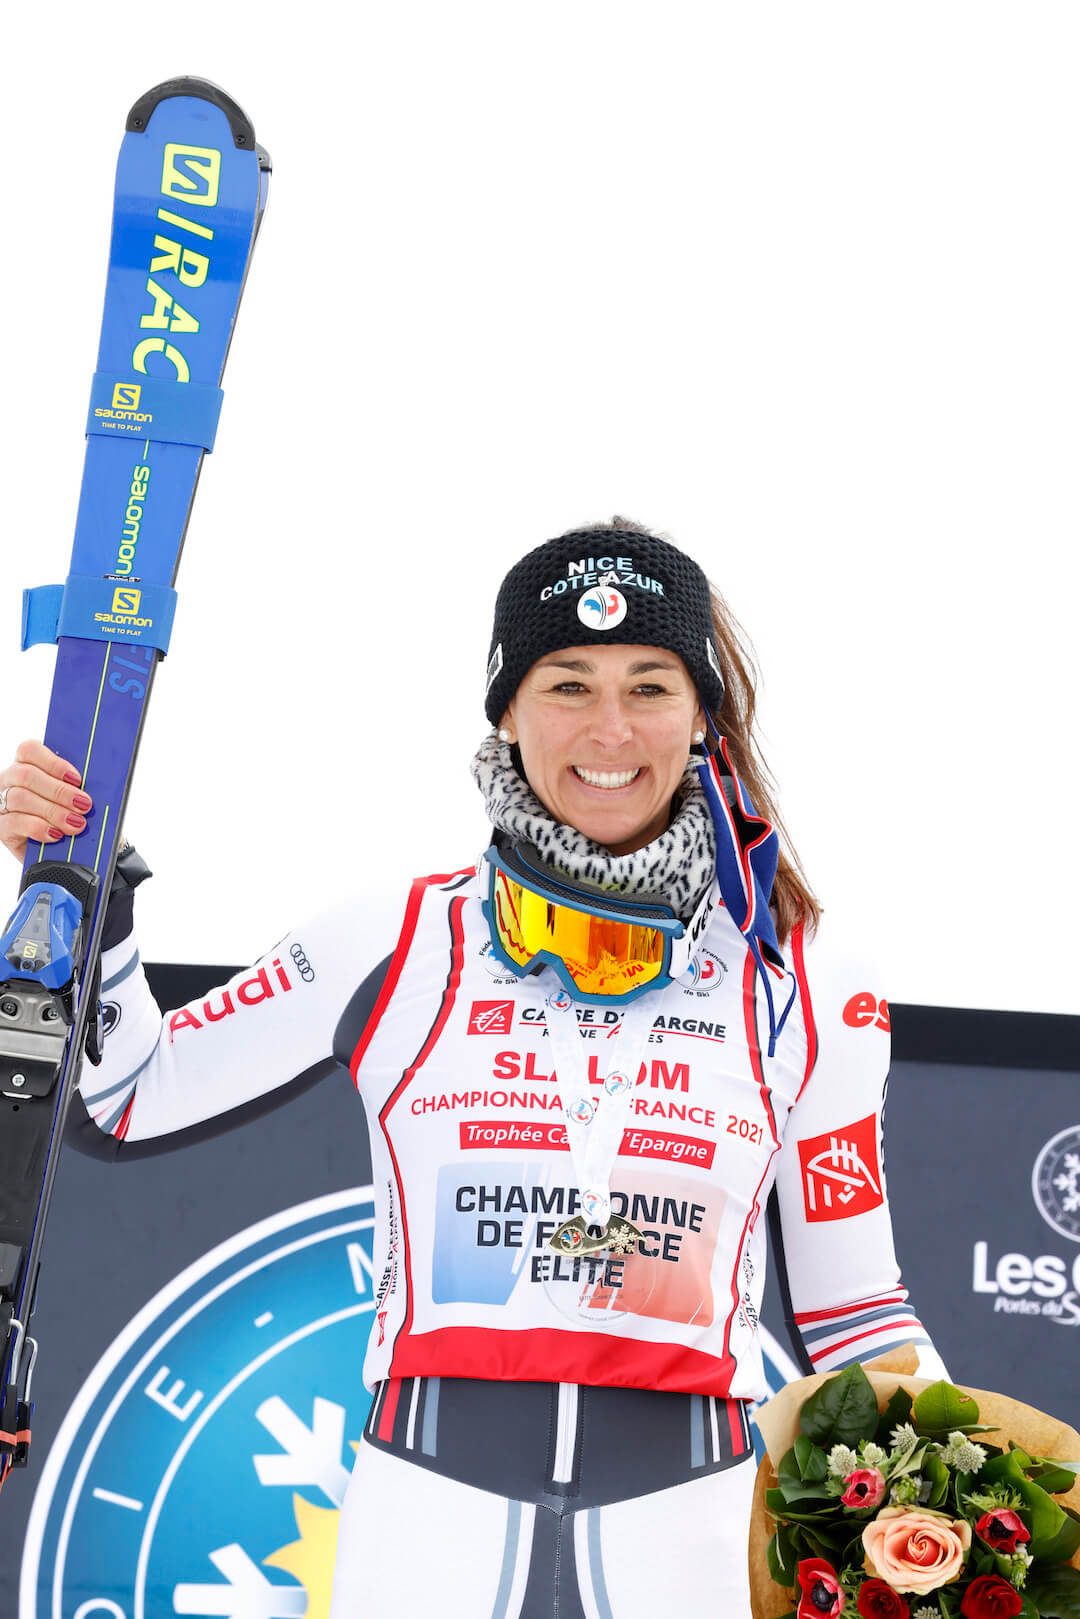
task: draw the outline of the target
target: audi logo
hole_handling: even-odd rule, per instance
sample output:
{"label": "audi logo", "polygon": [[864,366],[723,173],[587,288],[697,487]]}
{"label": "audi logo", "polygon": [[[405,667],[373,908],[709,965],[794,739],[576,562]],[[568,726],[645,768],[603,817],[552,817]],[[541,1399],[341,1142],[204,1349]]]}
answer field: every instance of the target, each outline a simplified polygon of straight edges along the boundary
{"label": "audi logo", "polygon": [[290,949],[290,955],[295,963],[301,979],[306,982],[312,981],[315,977],[315,972],[300,944],[296,943]]}

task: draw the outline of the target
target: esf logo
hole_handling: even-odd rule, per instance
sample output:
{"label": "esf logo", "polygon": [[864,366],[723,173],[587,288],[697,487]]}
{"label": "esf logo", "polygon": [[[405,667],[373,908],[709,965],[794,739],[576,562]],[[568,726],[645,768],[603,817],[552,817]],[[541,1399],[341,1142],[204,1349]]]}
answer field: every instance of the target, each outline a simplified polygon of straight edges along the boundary
{"label": "esf logo", "polygon": [[33,1504],[22,1568],[20,1619],[44,1619],[61,1612],[89,1619],[129,1619],[166,1613],[324,1615],[328,1612],[338,1518],[370,1402],[359,1371],[375,1307],[372,1253],[373,1203],[370,1185],[300,1204],[233,1237],[180,1274],[127,1325],[80,1390],[51,1451]]}
{"label": "esf logo", "polygon": [[842,1015],[845,1025],[854,1028],[864,1028],[872,1026],[885,1031],[892,1028],[887,1000],[879,1000],[871,992],[865,991],[852,996],[844,1007]]}

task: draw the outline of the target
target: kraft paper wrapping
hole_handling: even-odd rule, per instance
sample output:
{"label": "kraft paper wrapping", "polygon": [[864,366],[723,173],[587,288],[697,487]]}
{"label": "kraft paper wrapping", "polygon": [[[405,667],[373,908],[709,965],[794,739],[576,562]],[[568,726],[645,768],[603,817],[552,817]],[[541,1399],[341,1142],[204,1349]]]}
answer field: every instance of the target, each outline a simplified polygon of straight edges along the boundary
{"label": "kraft paper wrapping", "polygon": [[[804,1401],[835,1372],[810,1376],[788,1385],[754,1414],[769,1453],[758,1468],[753,1501],[749,1548],[752,1619],[778,1619],[796,1607],[792,1591],[774,1584],[767,1567],[766,1548],[775,1526],[765,1506],[765,1492],[777,1484],[775,1465],[792,1446],[799,1432],[799,1414]],[[1005,1448],[1010,1439],[1032,1455],[1080,1464],[1080,1435],[1073,1428],[1029,1406],[1003,1395],[969,1388],[979,1407],[979,1421],[1000,1431],[971,1436]],[[914,1345],[907,1345],[864,1366],[883,1412],[894,1391],[901,1386],[915,1396],[935,1381],[913,1375],[918,1360]],[[1080,1481],[1066,1494],[1053,1497],[1059,1503],[1080,1512]],[[1080,1570],[1080,1550],[1070,1561]]]}

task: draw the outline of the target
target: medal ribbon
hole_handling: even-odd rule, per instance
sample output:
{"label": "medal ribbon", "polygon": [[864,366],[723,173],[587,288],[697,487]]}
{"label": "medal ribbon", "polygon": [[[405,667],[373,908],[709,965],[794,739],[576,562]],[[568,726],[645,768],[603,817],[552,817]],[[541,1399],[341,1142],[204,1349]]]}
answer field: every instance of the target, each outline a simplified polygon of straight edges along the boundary
{"label": "medal ribbon", "polygon": [[606,1229],[611,1218],[610,1177],[629,1117],[640,1065],[657,1009],[651,995],[641,995],[627,1005],[620,1024],[611,1030],[605,1043],[595,1042],[603,1054],[598,1064],[604,1078],[600,1088],[588,1082],[588,1049],[576,1017],[576,1003],[558,985],[554,973],[548,975],[556,990],[547,996],[545,1013],[563,1104],[573,1174],[581,1197],[584,1223]]}

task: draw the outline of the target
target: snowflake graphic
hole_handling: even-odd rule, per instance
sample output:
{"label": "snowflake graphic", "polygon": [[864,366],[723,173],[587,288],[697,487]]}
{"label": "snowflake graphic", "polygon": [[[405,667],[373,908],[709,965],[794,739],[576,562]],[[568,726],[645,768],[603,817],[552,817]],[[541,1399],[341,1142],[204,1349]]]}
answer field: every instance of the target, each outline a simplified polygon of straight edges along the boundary
{"label": "snowflake graphic", "polygon": [[1032,1188],[1036,1204],[1043,1216],[1054,1229],[1075,1241],[1080,1241],[1080,1126],[1074,1126],[1058,1133],[1040,1151],[1033,1170]]}
{"label": "snowflake graphic", "polygon": [[1080,1212],[1080,1154],[1074,1152],[1066,1153],[1064,1160],[1065,1171],[1054,1178],[1054,1186],[1063,1193],[1063,1204],[1066,1211],[1072,1213]]}

